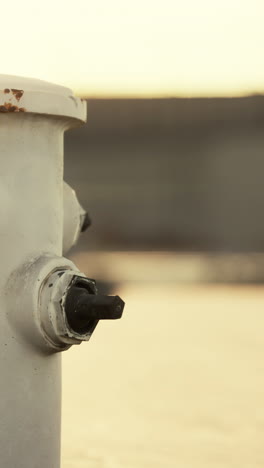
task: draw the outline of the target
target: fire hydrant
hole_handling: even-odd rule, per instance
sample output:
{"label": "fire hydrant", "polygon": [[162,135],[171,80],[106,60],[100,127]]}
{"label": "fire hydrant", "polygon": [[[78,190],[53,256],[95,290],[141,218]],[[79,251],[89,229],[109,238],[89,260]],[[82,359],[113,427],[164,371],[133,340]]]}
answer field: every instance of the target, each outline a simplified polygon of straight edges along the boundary
{"label": "fire hydrant", "polygon": [[116,319],[121,317],[124,303],[118,296],[104,296],[97,294],[95,281],[86,277],[73,263],[61,255],[76,242],[79,233],[87,223],[87,215],[79,204],[74,191],[63,182],[63,132],[84,123],[86,119],[86,102],[73,96],[69,89],[42,81],[5,75],[0,75],[0,152],[1,158],[0,181],[0,240],[2,273],[0,277],[0,332],[1,336],[0,373],[0,466],[8,468],[58,468],[60,463],[61,385],[61,351],[89,339],[100,319]]}

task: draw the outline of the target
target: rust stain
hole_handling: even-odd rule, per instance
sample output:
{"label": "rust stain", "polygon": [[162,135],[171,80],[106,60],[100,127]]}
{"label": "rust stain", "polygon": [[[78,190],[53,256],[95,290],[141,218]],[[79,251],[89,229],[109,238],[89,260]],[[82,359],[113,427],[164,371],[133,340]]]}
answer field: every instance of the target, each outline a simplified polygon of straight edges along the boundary
{"label": "rust stain", "polygon": [[10,89],[9,88],[5,88],[7,89],[4,89],[4,93],[10,93]]}
{"label": "rust stain", "polygon": [[24,112],[26,111],[25,108],[16,106],[11,104],[12,103],[5,103],[4,105],[0,105],[0,113],[18,112]]}
{"label": "rust stain", "polygon": [[11,88],[12,93],[15,97],[17,100],[18,101],[20,100],[24,93],[24,91],[22,90]]}

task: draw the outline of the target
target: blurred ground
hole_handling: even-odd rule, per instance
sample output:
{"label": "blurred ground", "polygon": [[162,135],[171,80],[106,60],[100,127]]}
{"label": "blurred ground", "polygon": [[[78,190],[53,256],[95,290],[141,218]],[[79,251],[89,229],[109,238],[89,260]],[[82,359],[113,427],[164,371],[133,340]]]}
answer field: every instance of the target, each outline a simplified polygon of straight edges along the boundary
{"label": "blurred ground", "polygon": [[[263,436],[264,418],[263,393],[264,389],[263,338],[264,319],[263,314],[264,286],[221,285],[201,283],[181,284],[165,281],[126,281],[116,288],[118,293],[127,303],[123,319],[112,323],[100,323],[90,342],[63,353],[63,381],[62,468],[255,468],[264,466]],[[161,269],[161,276],[164,266],[156,259],[151,269]],[[138,256],[142,276],[143,263]]]}

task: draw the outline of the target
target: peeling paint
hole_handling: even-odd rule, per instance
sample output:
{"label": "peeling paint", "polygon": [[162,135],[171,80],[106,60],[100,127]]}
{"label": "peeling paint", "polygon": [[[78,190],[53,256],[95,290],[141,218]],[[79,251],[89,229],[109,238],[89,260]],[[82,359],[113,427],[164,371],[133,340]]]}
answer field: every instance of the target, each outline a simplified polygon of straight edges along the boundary
{"label": "peeling paint", "polygon": [[[81,123],[86,121],[86,102],[81,102],[81,98],[73,96],[71,90],[62,86],[55,85],[47,82],[40,82],[34,79],[22,77],[15,77],[7,75],[0,75],[0,113],[15,112],[29,112],[35,114],[53,115],[72,118]],[[10,105],[6,106],[8,102]]]}
{"label": "peeling paint", "polygon": [[25,108],[16,106],[11,104],[12,103],[5,103],[4,105],[0,105],[0,113],[18,112],[24,112],[26,111]]}
{"label": "peeling paint", "polygon": [[14,89],[16,88],[11,88],[11,90],[13,94],[17,100],[18,101],[20,100],[24,93],[24,90]]}

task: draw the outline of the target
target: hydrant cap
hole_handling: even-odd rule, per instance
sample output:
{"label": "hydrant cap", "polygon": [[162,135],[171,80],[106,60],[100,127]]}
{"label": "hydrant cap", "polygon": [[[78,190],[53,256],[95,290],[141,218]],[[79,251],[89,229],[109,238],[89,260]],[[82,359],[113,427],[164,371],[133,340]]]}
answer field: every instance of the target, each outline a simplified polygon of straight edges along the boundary
{"label": "hydrant cap", "polygon": [[65,87],[41,80],[23,77],[7,75],[0,75],[0,113],[19,112],[25,112],[66,117],[76,119],[82,122],[86,122],[86,101],[75,97],[70,89]]}

